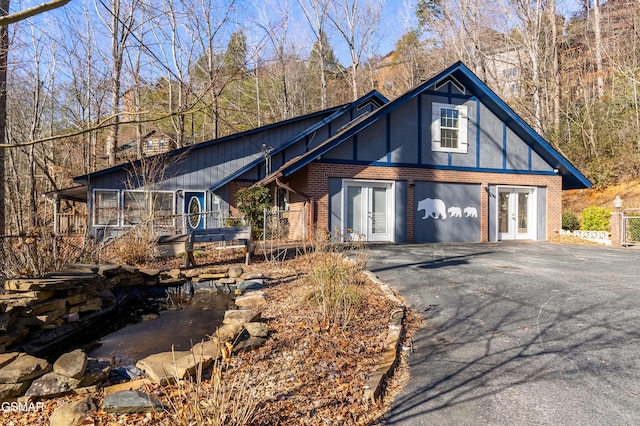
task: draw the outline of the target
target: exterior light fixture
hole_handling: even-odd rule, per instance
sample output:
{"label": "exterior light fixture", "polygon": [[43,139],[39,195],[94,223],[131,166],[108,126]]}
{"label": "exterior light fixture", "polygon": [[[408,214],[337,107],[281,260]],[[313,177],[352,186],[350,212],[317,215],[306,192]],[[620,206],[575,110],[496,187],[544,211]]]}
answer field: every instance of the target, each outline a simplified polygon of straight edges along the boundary
{"label": "exterior light fixture", "polygon": [[620,212],[620,211],[622,207],[622,201],[618,194],[614,199],[613,203],[616,210],[616,212]]}

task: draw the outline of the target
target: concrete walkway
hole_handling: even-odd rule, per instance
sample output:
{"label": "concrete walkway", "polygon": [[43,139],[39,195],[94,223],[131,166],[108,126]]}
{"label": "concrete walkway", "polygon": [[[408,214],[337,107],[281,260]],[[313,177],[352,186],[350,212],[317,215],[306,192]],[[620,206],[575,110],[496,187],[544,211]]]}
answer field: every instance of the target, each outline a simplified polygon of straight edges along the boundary
{"label": "concrete walkway", "polygon": [[500,243],[479,244],[382,245],[370,247],[369,268],[401,294],[427,321],[427,325],[415,336],[409,360],[412,380],[395,401],[383,424],[391,425],[640,425],[640,250],[541,243]]}

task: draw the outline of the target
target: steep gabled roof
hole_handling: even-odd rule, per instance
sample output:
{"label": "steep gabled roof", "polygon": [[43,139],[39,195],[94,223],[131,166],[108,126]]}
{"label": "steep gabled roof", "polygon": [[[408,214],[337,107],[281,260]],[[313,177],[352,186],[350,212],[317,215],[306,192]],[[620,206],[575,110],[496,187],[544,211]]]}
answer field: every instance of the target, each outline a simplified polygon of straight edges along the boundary
{"label": "steep gabled roof", "polygon": [[[389,100],[377,91],[373,90],[364,96],[349,104],[344,105],[332,114],[314,124],[290,140],[269,152],[269,155],[273,156],[279,153],[317,131],[325,125],[331,122],[339,117],[351,108],[356,108],[369,102],[373,102],[380,106],[388,104]],[[261,165],[264,163],[264,158],[259,158],[232,173],[224,179],[220,180],[210,187],[210,191],[215,191],[246,173],[252,169]]]}
{"label": "steep gabled roof", "polygon": [[[257,134],[311,118],[324,116],[328,114],[331,115],[345,107],[344,105],[330,108],[320,111],[278,122],[253,129],[200,143],[181,148],[175,149],[162,154],[158,154],[148,158],[163,157],[168,157],[168,158],[181,156],[187,152],[191,153],[214,145],[224,143],[232,140]],[[137,167],[141,164],[139,159],[131,163],[125,163],[117,165],[91,173],[75,177],[72,181],[86,185],[90,180],[100,176],[108,175],[112,173],[124,170],[131,167]]]}
{"label": "steep gabled roof", "polygon": [[267,183],[274,180],[279,175],[287,176],[302,168],[340,144],[414,98],[431,86],[452,76],[467,89],[535,152],[562,176],[562,189],[578,189],[591,187],[591,182],[543,138],[536,132],[466,66],[461,62],[457,62],[402,96],[371,113],[364,119],[344,128],[337,134],[312,150],[284,164],[280,169],[260,182]]}

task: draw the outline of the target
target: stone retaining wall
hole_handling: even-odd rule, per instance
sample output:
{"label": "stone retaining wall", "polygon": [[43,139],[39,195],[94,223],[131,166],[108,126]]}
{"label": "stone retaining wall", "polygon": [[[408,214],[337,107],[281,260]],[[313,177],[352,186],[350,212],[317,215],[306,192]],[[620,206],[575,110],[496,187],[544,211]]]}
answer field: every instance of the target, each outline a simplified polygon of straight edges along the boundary
{"label": "stone retaining wall", "polygon": [[[214,333],[213,337],[194,346],[191,351],[162,353],[150,356],[138,362],[138,366],[145,374],[144,382],[164,383],[189,376],[199,367],[209,367],[217,358],[225,356],[225,350],[234,351],[249,350],[263,344],[267,335],[266,324],[259,322],[259,306],[265,303],[264,294],[258,290],[243,294],[245,290],[257,290],[262,287],[263,277],[261,273],[245,273],[241,267],[211,267],[182,271],[177,269],[166,272],[145,270],[119,265],[102,266],[90,265],[72,265],[64,271],[51,274],[41,279],[8,279],[4,285],[5,294],[1,295],[0,308],[4,322],[0,335],[2,343],[0,354],[0,402],[24,396],[28,398],[48,398],[84,389],[90,392],[95,385],[103,385],[108,378],[111,366],[108,362],[89,358],[83,351],[77,350],[61,355],[52,365],[47,360],[35,357],[31,351],[6,351],[6,346],[29,340],[41,345],[52,339],[69,337],[70,327],[91,324],[98,315],[105,315],[121,300],[113,295],[117,288],[136,286],[169,286],[167,293],[182,291],[235,292],[238,310],[227,311],[222,324]],[[248,338],[239,339],[242,333],[248,333]],[[51,334],[47,339],[43,338],[47,333]],[[15,329],[24,330],[14,334]]]}
{"label": "stone retaining wall", "polygon": [[141,286],[165,286],[167,293],[183,292],[185,283],[189,283],[188,291],[232,292],[251,289],[258,275],[244,273],[241,267],[216,267],[165,271],[140,269],[123,265],[68,265],[65,270],[48,274],[42,278],[21,278],[5,280],[4,294],[0,294],[0,354],[23,342],[34,342],[31,346],[20,348],[30,353],[37,351],[45,354],[49,346],[59,344],[62,340],[72,338],[84,328],[92,327],[112,312],[115,307],[127,299],[126,287]]}

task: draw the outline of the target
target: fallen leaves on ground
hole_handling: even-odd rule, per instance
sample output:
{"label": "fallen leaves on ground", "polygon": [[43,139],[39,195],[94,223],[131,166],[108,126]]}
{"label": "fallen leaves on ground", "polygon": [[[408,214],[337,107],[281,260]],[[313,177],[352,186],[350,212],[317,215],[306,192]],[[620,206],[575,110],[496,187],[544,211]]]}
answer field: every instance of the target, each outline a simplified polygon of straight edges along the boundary
{"label": "fallen leaves on ground", "polygon": [[[359,281],[360,302],[357,316],[344,329],[327,329],[320,323],[308,296],[314,290],[303,275],[309,266],[306,258],[296,258],[285,262],[252,264],[251,268],[263,272],[269,279],[265,291],[268,303],[262,311],[262,320],[268,324],[270,333],[267,343],[259,349],[234,356],[229,360],[222,374],[222,380],[230,382],[239,377],[245,379],[237,381],[234,392],[256,403],[250,425],[361,425],[374,423],[384,412],[389,401],[373,405],[363,399],[365,383],[381,356],[391,314],[397,307],[385,297],[378,286],[365,279]],[[170,408],[163,412],[148,414],[108,414],[99,409],[82,425],[144,425],[213,424],[206,421],[197,423],[191,413],[196,403],[200,413],[208,414],[212,408],[208,403],[217,391],[210,374],[204,376],[199,384],[193,385],[190,392],[179,392],[176,386],[170,387],[150,386],[143,390],[154,395]],[[21,425],[44,424],[56,407],[83,398],[81,394],[45,401],[43,412],[0,412],[0,425]],[[396,375],[387,386],[388,394],[393,394],[401,389],[408,379],[407,363],[401,363]],[[409,310],[407,317],[409,335],[420,326],[420,317]],[[103,396],[101,390],[90,395],[97,407],[101,406]],[[243,404],[251,403],[244,399]]]}

